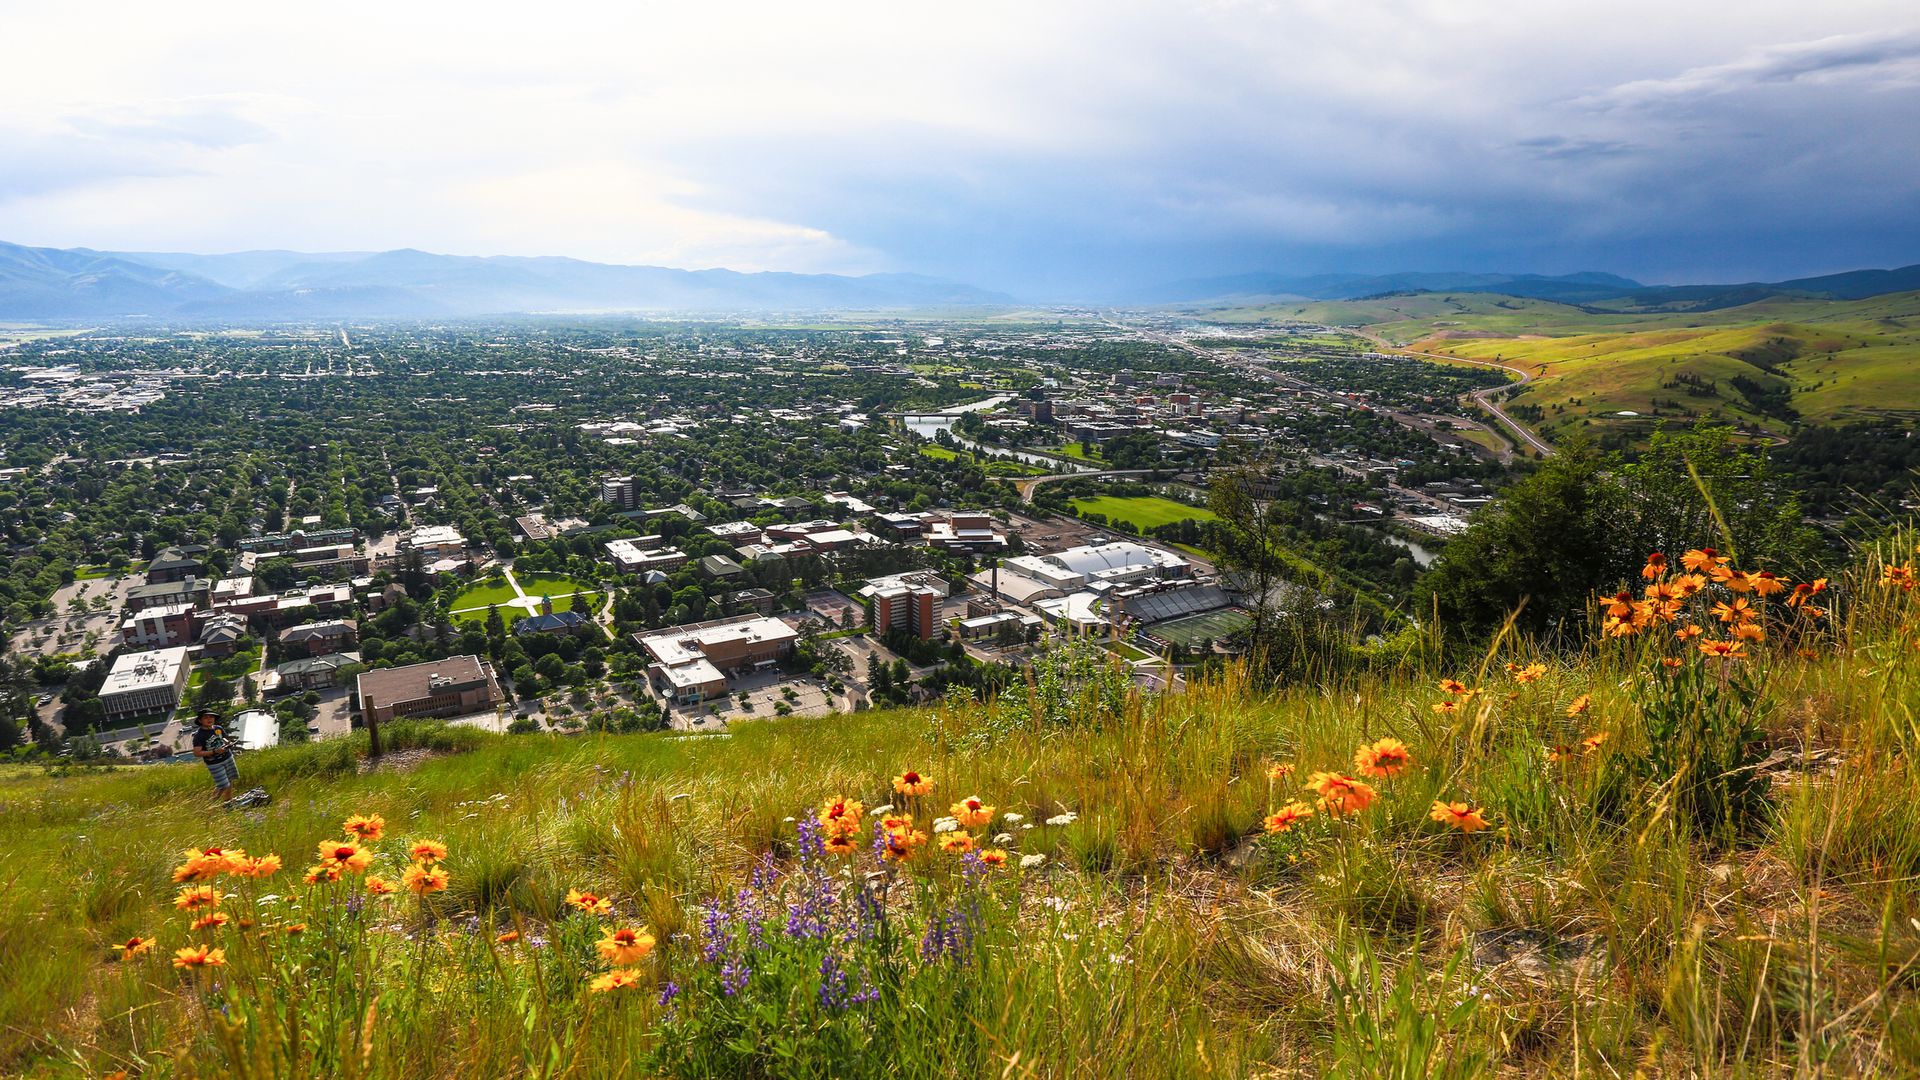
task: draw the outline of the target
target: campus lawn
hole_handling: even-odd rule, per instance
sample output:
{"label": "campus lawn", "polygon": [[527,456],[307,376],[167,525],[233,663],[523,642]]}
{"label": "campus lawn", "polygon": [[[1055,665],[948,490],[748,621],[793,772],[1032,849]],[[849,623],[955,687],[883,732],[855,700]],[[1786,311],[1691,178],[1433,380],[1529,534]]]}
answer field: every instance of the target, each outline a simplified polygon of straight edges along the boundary
{"label": "campus lawn", "polygon": [[1217,515],[1205,508],[1192,506],[1158,496],[1099,496],[1072,500],[1072,505],[1083,514],[1091,512],[1103,514],[1110,521],[1125,521],[1144,531],[1153,527],[1189,519],[1205,521],[1213,519]]}

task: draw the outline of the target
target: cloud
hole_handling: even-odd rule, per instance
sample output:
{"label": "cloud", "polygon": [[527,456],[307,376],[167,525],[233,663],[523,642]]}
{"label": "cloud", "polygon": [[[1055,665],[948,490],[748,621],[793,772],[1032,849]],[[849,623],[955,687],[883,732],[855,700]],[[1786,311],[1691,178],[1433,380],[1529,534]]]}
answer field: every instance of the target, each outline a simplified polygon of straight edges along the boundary
{"label": "cloud", "polygon": [[1617,85],[1603,92],[1578,99],[1578,103],[1597,108],[1623,108],[1646,107],[1732,93],[1760,86],[1808,82],[1829,82],[1842,79],[1881,86],[1914,87],[1920,80],[1920,32],[1904,30],[1878,33],[1831,36],[1815,40],[1772,45],[1752,50],[1736,61],[1691,68],[1669,77],[1636,80]]}

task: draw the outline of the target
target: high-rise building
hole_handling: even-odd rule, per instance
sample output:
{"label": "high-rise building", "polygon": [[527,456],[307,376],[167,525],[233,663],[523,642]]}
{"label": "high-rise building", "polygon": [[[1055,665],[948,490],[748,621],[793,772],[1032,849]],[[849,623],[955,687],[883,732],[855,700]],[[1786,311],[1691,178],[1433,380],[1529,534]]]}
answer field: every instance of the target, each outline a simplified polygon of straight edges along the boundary
{"label": "high-rise building", "polygon": [[873,594],[869,620],[869,628],[881,632],[896,629],[908,630],[923,641],[934,637],[935,614],[940,594],[931,588],[898,586],[879,590]]}
{"label": "high-rise building", "polygon": [[640,493],[637,488],[635,478],[629,475],[602,478],[600,492],[600,499],[622,510],[632,510],[637,508]]}

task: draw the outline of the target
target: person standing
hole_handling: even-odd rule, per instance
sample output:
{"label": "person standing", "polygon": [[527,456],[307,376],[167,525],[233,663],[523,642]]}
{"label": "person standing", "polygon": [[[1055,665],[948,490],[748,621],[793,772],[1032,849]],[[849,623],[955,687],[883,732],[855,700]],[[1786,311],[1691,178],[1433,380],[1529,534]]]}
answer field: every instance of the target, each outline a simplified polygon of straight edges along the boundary
{"label": "person standing", "polygon": [[210,709],[203,709],[196,716],[192,741],[193,751],[205,764],[216,786],[216,798],[226,802],[231,800],[234,786],[238,778],[237,766],[229,737],[220,724],[220,714]]}

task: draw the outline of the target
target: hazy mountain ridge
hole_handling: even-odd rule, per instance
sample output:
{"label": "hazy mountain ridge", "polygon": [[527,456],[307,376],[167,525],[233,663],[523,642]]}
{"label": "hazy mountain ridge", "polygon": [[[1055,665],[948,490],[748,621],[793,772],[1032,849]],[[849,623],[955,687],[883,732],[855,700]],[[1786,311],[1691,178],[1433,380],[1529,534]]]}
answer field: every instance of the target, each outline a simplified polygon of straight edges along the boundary
{"label": "hazy mountain ridge", "polygon": [[863,309],[999,305],[1013,302],[1011,297],[968,285],[910,274],[852,276],[610,265],[560,257],[474,257],[441,255],[409,249],[375,253],[317,253],[254,251],[215,255],[48,249],[0,243],[0,318],[52,319],[140,316],[222,319],[370,316],[446,316],[564,311],[683,310],[706,311]]}

